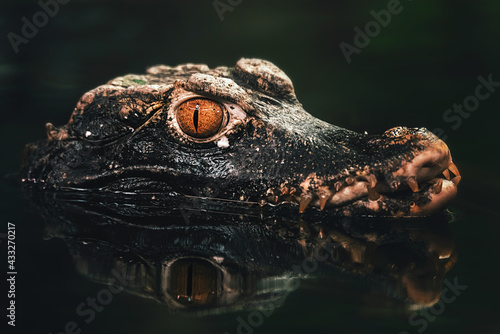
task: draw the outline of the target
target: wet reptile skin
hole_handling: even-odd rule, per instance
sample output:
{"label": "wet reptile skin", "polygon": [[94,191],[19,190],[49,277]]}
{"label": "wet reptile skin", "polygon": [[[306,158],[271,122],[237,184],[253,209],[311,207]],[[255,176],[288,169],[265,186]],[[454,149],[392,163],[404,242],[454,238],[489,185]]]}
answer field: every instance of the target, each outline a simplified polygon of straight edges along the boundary
{"label": "wet reptile skin", "polygon": [[[395,127],[380,135],[360,134],[322,121],[308,114],[297,100],[291,80],[273,63],[258,59],[240,59],[234,67],[209,68],[205,65],[186,64],[173,67],[161,65],[150,68],[145,74],[118,77],[84,94],[76,106],[67,125],[57,128],[47,123],[47,139],[27,146],[22,172],[24,183],[41,185],[45,190],[76,189],[93,189],[97,191],[170,194],[174,196],[192,196],[273,206],[291,202],[297,213],[307,210],[322,210],[340,215],[389,216],[423,216],[439,211],[455,196],[460,176],[446,144],[424,128]],[[181,128],[177,114],[182,103],[196,98],[208,99],[221,106],[225,121],[212,137],[195,139]]]}

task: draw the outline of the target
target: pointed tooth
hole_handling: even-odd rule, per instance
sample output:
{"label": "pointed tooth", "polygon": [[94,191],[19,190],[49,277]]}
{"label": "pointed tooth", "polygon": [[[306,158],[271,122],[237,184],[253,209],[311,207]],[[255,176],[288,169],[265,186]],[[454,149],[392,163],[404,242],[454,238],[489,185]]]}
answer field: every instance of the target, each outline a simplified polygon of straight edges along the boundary
{"label": "pointed tooth", "polygon": [[455,186],[459,186],[457,185],[459,184],[461,180],[461,176],[457,176],[451,180],[455,185]]}
{"label": "pointed tooth", "polygon": [[459,170],[458,169],[454,163],[451,163],[448,167],[449,170],[456,176],[460,176]]}
{"label": "pointed tooth", "polygon": [[390,187],[391,191],[397,191],[400,185],[400,181],[396,180],[392,180],[394,181],[390,182]]}
{"label": "pointed tooth", "polygon": [[301,195],[299,201],[299,212],[301,213],[305,211],[305,210],[308,206],[312,199],[312,196],[308,195]]}
{"label": "pointed tooth", "polygon": [[369,200],[373,201],[377,201],[380,197],[380,195],[373,187],[367,186],[368,192],[368,196]]}
{"label": "pointed tooth", "polygon": [[412,176],[407,178],[407,183],[412,190],[414,192],[418,192],[419,190],[418,184],[415,176]]}
{"label": "pointed tooth", "polygon": [[325,190],[321,192],[319,196],[320,210],[323,210],[328,200],[331,198],[332,194],[329,190]]}
{"label": "pointed tooth", "polygon": [[449,170],[447,169],[445,169],[442,173],[448,181],[449,180],[450,180],[451,177],[450,176]]}
{"label": "pointed tooth", "polygon": [[339,182],[335,182],[334,187],[336,192],[337,192],[339,191],[341,187],[341,183]]}
{"label": "pointed tooth", "polygon": [[320,210],[323,210],[326,204],[328,199],[325,197],[321,197],[320,195]]}
{"label": "pointed tooth", "polygon": [[434,184],[433,189],[435,194],[439,194],[441,192],[443,183],[443,179],[439,178],[441,179],[438,179],[436,183]]}
{"label": "pointed tooth", "polygon": [[277,203],[278,203],[279,200],[279,196],[274,196],[273,199],[274,202]]}

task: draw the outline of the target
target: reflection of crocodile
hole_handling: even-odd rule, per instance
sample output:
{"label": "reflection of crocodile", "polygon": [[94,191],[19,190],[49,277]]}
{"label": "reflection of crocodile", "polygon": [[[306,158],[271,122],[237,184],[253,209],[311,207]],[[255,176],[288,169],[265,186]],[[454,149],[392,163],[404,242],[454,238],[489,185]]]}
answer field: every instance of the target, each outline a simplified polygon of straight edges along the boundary
{"label": "reflection of crocodile", "polygon": [[220,67],[211,70],[205,65],[157,66],[149,69],[147,74],[120,77],[83,95],[76,107],[68,124],[58,129],[47,123],[48,140],[28,146],[23,175],[24,181],[41,183],[50,188],[75,187],[107,191],[142,192],[205,197],[259,204],[297,203],[301,212],[310,206],[343,215],[420,216],[438,211],[455,195],[460,176],[446,144],[425,129],[393,128],[378,136],[359,134],[321,121],[306,113],[296,98],[291,81],[280,69],[268,62],[255,59],[241,59],[234,68]]}
{"label": "reflection of crocodile", "polygon": [[355,223],[349,218],[324,223],[310,224],[303,220],[266,218],[208,212],[202,216],[192,215],[189,226],[184,225],[182,215],[161,216],[151,211],[155,201],[142,199],[139,208],[135,199],[130,205],[135,211],[128,211],[124,202],[117,198],[117,209],[97,202],[94,198],[89,202],[82,200],[79,194],[50,195],[43,193],[38,209],[46,219],[46,236],[63,239],[73,257],[78,271],[93,280],[105,284],[112,284],[114,279],[113,271],[124,272],[128,276],[136,277],[126,285],[125,291],[166,304],[171,312],[187,312],[199,315],[243,309],[266,309],[282,305],[289,294],[298,287],[299,279],[314,279],[318,276],[328,280],[328,285],[342,290],[346,283],[364,285],[362,296],[373,297],[382,305],[392,304],[413,309],[431,306],[439,300],[444,274],[455,262],[454,242],[447,224],[437,216],[428,227],[412,223],[375,221]]}

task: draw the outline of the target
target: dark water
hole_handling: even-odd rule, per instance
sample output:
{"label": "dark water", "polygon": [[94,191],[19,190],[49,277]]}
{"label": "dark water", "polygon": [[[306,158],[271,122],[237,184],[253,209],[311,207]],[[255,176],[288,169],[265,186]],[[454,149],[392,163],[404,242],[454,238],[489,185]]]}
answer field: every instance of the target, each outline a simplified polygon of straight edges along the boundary
{"label": "dark water", "polygon": [[[292,78],[299,99],[310,113],[335,124],[358,131],[379,133],[395,125],[420,126],[443,129],[455,161],[463,176],[457,197],[450,207],[455,219],[445,216],[414,225],[401,222],[356,222],[332,219],[319,224],[316,216],[305,217],[301,222],[281,216],[255,223],[254,212],[244,216],[195,215],[188,234],[170,229],[179,222],[173,213],[163,213],[148,223],[158,228],[123,228],[123,224],[145,225],[140,211],[114,222],[116,214],[77,202],[67,202],[48,197],[26,202],[17,186],[3,179],[1,188],[2,248],[6,251],[7,222],[16,225],[16,328],[9,327],[9,332],[32,333],[146,333],[267,333],[282,332],[341,333],[499,333],[497,282],[500,278],[497,262],[500,211],[497,204],[500,180],[497,174],[500,91],[493,91],[465,116],[443,119],[446,110],[474,95],[481,77],[500,81],[499,6],[495,1],[403,1],[401,11],[347,64],[338,43],[353,43],[355,25],[361,27],[373,19],[369,12],[387,9],[387,0],[360,4],[351,2],[245,1],[225,13],[222,22],[210,1],[107,1],[73,1],[59,7],[58,13],[15,53],[8,38],[4,37],[0,54],[2,175],[16,173],[24,144],[44,137],[44,123],[65,124],[80,94],[122,73],[141,72],[150,65],[198,62],[212,66],[233,64],[240,57],[259,57],[273,61]],[[30,19],[41,9],[35,1],[6,1],[1,9],[0,22],[4,36],[10,32],[21,34],[23,15]],[[78,311],[78,306],[97,296],[111,299],[92,320],[87,307]],[[124,292],[113,293],[109,285],[117,280],[112,271],[136,278],[124,281]],[[426,313],[414,314],[412,310],[437,301],[436,297],[448,287],[445,298]],[[329,260],[317,261],[317,267],[303,259],[327,249],[332,255]],[[182,296],[197,296],[199,305],[193,313],[176,306],[194,303]],[[221,270],[234,279],[229,287],[220,285]],[[462,287],[456,295],[449,294],[449,284],[456,283]],[[182,303],[173,303],[170,297],[179,295]],[[201,283],[192,278],[198,276],[207,278]],[[172,235],[180,237],[167,243]]]}
{"label": "dark water", "polygon": [[[383,332],[436,333],[448,332],[471,333],[479,329],[484,333],[497,333],[495,285],[499,278],[494,259],[496,252],[497,214],[486,206],[470,207],[474,201],[457,201],[451,210],[459,217],[451,223],[449,214],[422,221],[395,221],[335,219],[306,214],[299,220],[278,214],[269,216],[248,210],[228,215],[226,208],[211,204],[209,212],[192,211],[188,221],[178,212],[165,213],[144,199],[135,200],[133,210],[123,209],[128,199],[115,198],[112,202],[120,205],[101,205],[97,199],[82,196],[45,194],[30,200],[28,206],[37,213],[26,211],[17,191],[9,187],[6,215],[16,226],[17,271],[16,290],[16,320],[18,332],[63,333],[65,326],[84,333],[157,333],[161,332],[202,333],[330,332],[363,333]],[[485,233],[471,232],[470,226],[486,228]],[[197,210],[199,202],[191,208]]]}

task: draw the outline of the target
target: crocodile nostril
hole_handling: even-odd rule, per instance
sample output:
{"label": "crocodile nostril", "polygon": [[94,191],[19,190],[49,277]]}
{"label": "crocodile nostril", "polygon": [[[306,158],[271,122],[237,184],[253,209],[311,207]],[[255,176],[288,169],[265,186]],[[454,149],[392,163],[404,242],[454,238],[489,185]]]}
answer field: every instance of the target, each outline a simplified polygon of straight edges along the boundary
{"label": "crocodile nostril", "polygon": [[436,166],[436,162],[429,161],[425,163],[422,166],[422,168],[434,168]]}
{"label": "crocodile nostril", "polygon": [[407,183],[414,192],[419,189],[418,185],[423,182],[426,182],[435,178],[445,172],[445,177],[449,167],[452,163],[451,156],[448,146],[443,141],[436,137],[430,132],[424,129],[419,131],[420,138],[413,137],[420,149],[405,165],[392,174],[394,178],[401,178]]}

